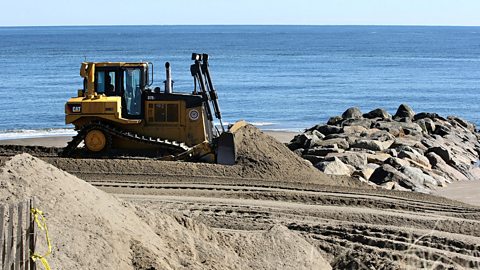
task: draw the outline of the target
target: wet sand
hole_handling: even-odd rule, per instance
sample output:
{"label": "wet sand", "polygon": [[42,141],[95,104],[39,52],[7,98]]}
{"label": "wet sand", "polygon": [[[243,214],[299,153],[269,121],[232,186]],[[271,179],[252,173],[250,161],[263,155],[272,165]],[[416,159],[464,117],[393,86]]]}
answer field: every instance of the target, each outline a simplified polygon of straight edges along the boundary
{"label": "wet sand", "polygon": [[[66,146],[67,142],[71,140],[71,136],[54,136],[50,137],[46,137],[28,138],[16,139],[0,140],[0,145],[28,145],[34,146],[57,147],[62,147]],[[274,131],[263,131],[273,137],[279,141],[283,143],[287,143],[298,133],[294,132]]]}

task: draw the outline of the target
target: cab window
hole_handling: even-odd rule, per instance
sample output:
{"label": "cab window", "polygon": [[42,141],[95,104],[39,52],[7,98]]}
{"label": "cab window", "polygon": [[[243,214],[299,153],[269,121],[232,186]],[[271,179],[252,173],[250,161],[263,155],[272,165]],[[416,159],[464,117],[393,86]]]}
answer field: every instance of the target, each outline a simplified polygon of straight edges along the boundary
{"label": "cab window", "polygon": [[97,71],[96,74],[96,92],[99,94],[105,94],[108,96],[114,96],[118,90],[116,86],[116,79],[115,72],[113,71]]}
{"label": "cab window", "polygon": [[127,114],[133,116],[139,116],[141,113],[141,98],[142,94],[141,83],[141,77],[142,73],[140,69],[125,69],[124,72],[124,83],[123,87],[124,91],[124,98],[126,105]]}

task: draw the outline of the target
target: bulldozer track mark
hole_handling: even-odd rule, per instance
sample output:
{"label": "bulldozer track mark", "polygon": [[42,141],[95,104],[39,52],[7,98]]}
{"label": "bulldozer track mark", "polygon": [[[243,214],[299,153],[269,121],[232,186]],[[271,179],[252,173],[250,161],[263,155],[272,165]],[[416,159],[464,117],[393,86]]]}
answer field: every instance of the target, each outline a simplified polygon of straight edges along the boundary
{"label": "bulldozer track mark", "polygon": [[[447,268],[480,268],[480,245],[478,241],[480,234],[467,241],[457,238],[455,229],[449,232],[450,225],[444,226],[438,223],[438,228],[433,225],[426,224],[422,227],[410,228],[412,221],[405,228],[397,219],[386,218],[384,223],[378,223],[373,219],[369,220],[370,224],[363,221],[348,220],[334,219],[338,217],[326,215],[314,209],[307,211],[295,210],[295,207],[284,208],[283,201],[279,201],[277,206],[263,206],[259,203],[252,205],[229,204],[225,204],[220,201],[208,203],[208,198],[196,201],[190,201],[190,197],[184,200],[171,197],[163,199],[159,196],[155,201],[161,201],[162,209],[178,211],[217,228],[234,229],[263,229],[274,223],[280,223],[304,236],[310,242],[320,249],[336,257],[348,252],[350,256],[366,261],[371,260],[364,254],[369,254],[377,260],[388,258],[385,262],[390,264],[394,261],[395,268],[405,268],[405,266],[420,268],[442,267]],[[389,212],[377,211],[377,215],[385,215]],[[134,203],[143,201],[140,196],[139,201],[132,197]],[[467,225],[465,220],[460,224]],[[479,222],[474,219],[469,222]]]}
{"label": "bulldozer track mark", "polygon": [[[477,214],[480,218],[480,209],[472,209],[455,207],[439,206],[434,207],[433,205],[426,203],[417,203],[413,205],[409,202],[398,201],[394,200],[390,201],[372,196],[368,196],[360,193],[350,193],[352,194],[313,191],[276,187],[269,187],[254,185],[220,185],[204,183],[186,184],[175,184],[133,181],[124,182],[116,181],[88,181],[93,185],[105,189],[123,189],[112,191],[120,193],[129,193],[129,190],[135,190],[134,194],[142,194],[136,190],[155,190],[152,194],[161,195],[167,195],[176,191],[181,191],[179,195],[182,195],[185,191],[192,192],[197,192],[196,196],[211,197],[225,197],[264,200],[284,201],[288,201],[304,203],[316,205],[327,205],[334,206],[338,205],[380,209],[432,213],[442,212],[444,214],[448,213],[453,216],[459,213],[462,217],[468,214]],[[198,192],[207,192],[207,194],[198,194]]]}
{"label": "bulldozer track mark", "polygon": [[362,250],[365,253],[376,253],[382,256],[390,257],[396,261],[404,262],[408,261],[408,264],[420,267],[419,263],[423,265],[427,265],[431,266],[436,263],[466,267],[471,268],[476,268],[480,267],[480,253],[479,246],[429,234],[423,235],[414,232],[410,233],[405,233],[400,227],[396,230],[385,228],[381,230],[366,226],[323,226],[319,225],[315,226],[291,224],[287,226],[293,230],[297,230],[314,241],[318,241],[317,245],[322,249],[324,248],[329,251],[336,250],[341,250],[346,247],[358,251]]}

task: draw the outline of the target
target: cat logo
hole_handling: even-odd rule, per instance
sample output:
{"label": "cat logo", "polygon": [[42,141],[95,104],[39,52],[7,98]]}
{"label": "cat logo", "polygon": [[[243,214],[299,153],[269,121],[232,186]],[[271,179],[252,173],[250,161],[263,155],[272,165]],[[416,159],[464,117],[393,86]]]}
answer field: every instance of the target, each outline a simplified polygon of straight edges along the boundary
{"label": "cat logo", "polygon": [[80,113],[81,111],[81,105],[74,105],[70,108],[72,108],[72,112],[75,113]]}

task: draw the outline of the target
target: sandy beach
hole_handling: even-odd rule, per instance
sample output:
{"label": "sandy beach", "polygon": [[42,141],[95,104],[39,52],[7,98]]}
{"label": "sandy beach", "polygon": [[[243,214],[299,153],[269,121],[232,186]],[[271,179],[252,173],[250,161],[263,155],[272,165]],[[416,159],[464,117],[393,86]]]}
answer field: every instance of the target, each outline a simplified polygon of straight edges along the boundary
{"label": "sandy beach", "polygon": [[[450,184],[445,187],[440,187],[434,190],[432,194],[474,205],[480,206],[480,181],[461,181],[459,182],[455,182]],[[34,146],[57,147],[64,147],[71,138],[70,136],[58,136],[54,137],[48,137],[28,138],[20,139],[0,140],[0,145],[27,145]],[[271,136],[280,142],[287,143],[298,133],[294,132],[274,131],[263,131],[267,134]]]}
{"label": "sandy beach", "polygon": [[[480,238],[477,214],[479,208],[449,199],[450,194],[467,203],[475,204],[475,187],[470,186],[468,200],[464,200],[457,195],[465,191],[449,192],[449,186],[442,191],[446,197],[433,196],[416,192],[407,192],[374,188],[350,177],[328,176],[289,150],[285,145],[296,133],[262,132],[252,126],[247,126],[236,132],[238,158],[236,166],[158,160],[145,158],[59,158],[50,146],[63,147],[70,137],[49,137],[1,141],[0,144],[48,146],[47,148],[15,148],[3,147],[0,164],[4,169],[1,178],[7,188],[0,189],[4,201],[27,198],[33,194],[42,198],[40,205],[48,215],[49,227],[54,243],[65,248],[53,252],[49,260],[54,267],[68,269],[98,261],[102,264],[91,265],[91,269],[105,269],[110,264],[120,265],[126,269],[161,269],[166,262],[180,269],[187,261],[189,269],[328,269],[360,268],[358,261],[374,265],[387,265],[397,269],[407,266],[419,268],[441,264],[446,267],[452,265],[448,258],[458,258],[454,265],[478,267],[480,263],[473,248]],[[13,155],[7,151],[22,151],[30,150],[38,159],[27,154]],[[96,250],[83,257],[74,254],[84,252],[86,247]],[[81,222],[70,225],[69,221],[82,215]],[[86,222],[92,230],[84,230],[82,222]],[[161,243],[173,243],[175,248],[165,247]],[[406,252],[414,242],[415,252]],[[139,264],[150,266],[146,268],[134,267]],[[198,256],[185,256],[193,252]],[[106,243],[103,248],[98,242]]]}

